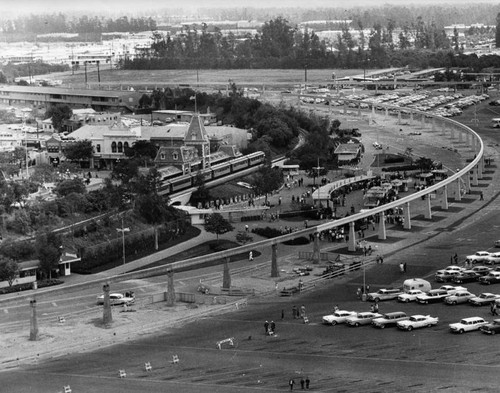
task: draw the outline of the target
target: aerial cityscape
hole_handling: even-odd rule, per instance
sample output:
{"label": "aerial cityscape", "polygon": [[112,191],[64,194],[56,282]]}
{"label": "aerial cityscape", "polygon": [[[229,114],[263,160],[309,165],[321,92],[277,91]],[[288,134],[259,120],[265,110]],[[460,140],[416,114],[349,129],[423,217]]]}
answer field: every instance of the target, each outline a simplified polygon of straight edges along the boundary
{"label": "aerial cityscape", "polygon": [[0,285],[0,381],[3,392],[187,392],[210,390],[218,393],[308,390],[320,392],[497,392],[499,382],[495,333],[500,333],[500,266],[499,204],[500,186],[500,8],[495,2],[313,1],[200,2],[81,2],[20,0],[15,8],[5,4],[0,20]]}

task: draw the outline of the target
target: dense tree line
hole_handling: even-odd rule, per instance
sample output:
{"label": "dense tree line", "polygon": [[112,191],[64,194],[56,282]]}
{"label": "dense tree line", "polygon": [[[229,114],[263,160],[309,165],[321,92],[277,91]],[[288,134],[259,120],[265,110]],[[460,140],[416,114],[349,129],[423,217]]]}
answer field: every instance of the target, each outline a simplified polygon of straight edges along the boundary
{"label": "dense tree line", "polygon": [[132,32],[151,31],[157,29],[156,21],[151,18],[142,17],[136,18],[124,16],[114,19],[95,16],[91,17],[84,15],[78,18],[71,19],[61,13],[56,14],[21,16],[15,19],[2,21],[0,25],[0,30],[6,40],[12,39],[13,40],[29,37],[33,38],[37,35],[59,33],[74,33],[82,35],[91,35],[97,40],[101,39],[100,33],[111,32]]}

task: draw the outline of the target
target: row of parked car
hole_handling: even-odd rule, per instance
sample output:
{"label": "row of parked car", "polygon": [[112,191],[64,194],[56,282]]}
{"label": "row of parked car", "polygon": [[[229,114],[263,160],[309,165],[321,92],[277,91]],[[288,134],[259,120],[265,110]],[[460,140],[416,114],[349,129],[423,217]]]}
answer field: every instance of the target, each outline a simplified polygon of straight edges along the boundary
{"label": "row of parked car", "polygon": [[464,268],[454,264],[443,269],[438,270],[435,274],[435,280],[438,282],[446,282],[450,281],[459,284],[478,281],[482,284],[486,284],[487,285],[500,282],[500,266],[494,268],[486,266],[475,266],[471,268]]}
{"label": "row of parked car", "polygon": [[[387,327],[397,327],[402,330],[411,331],[414,329],[434,326],[439,322],[439,318],[428,315],[420,315],[420,314],[409,316],[404,312],[400,311],[383,314],[372,312],[360,312],[343,310],[339,310],[330,315],[327,315],[322,318],[322,323],[326,325],[331,325],[344,324],[357,327],[364,325],[371,325],[374,327],[383,329]],[[458,323],[449,324],[449,328],[451,332],[461,334],[469,331],[480,330],[484,333],[493,335],[500,332],[500,319],[496,319],[490,323],[481,317],[469,317],[461,319]]]}

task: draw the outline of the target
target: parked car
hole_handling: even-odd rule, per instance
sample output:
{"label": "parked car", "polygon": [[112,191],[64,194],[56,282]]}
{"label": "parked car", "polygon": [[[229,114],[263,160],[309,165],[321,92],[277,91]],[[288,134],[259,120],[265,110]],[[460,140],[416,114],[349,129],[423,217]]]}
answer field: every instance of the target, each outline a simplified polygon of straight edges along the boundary
{"label": "parked car", "polygon": [[197,291],[203,294],[207,294],[206,295],[210,294],[212,290],[211,287],[205,284],[200,283],[197,288]]}
{"label": "parked car", "polygon": [[364,325],[371,324],[372,320],[376,318],[382,317],[382,314],[370,312],[360,312],[362,313],[357,313],[356,315],[349,317],[346,320],[346,324],[357,327],[361,325]]}
{"label": "parked car", "polygon": [[411,331],[411,330],[424,327],[430,327],[437,324],[439,320],[438,317],[433,317],[429,315],[414,315],[409,317],[409,319],[397,322],[397,326],[399,329]]}
{"label": "parked car", "polygon": [[473,263],[471,264],[481,263],[485,262],[490,254],[489,252],[485,251],[479,251],[475,253],[476,254],[466,256],[466,262]]}
{"label": "parked car", "polygon": [[435,280],[438,282],[444,282],[451,281],[452,278],[459,273],[465,269],[461,267],[454,265],[444,268],[446,269],[441,269],[436,272],[435,276]]}
{"label": "parked car", "polygon": [[439,289],[447,291],[449,295],[452,295],[459,291],[467,291],[467,288],[461,286],[443,285],[437,289]]}
{"label": "parked car", "polygon": [[409,319],[409,317],[405,314],[407,313],[402,312],[398,311],[400,312],[392,312],[384,314],[382,317],[373,319],[371,324],[375,327],[381,328],[382,329],[386,327],[392,326],[396,326],[397,322]]}
{"label": "parked car", "polygon": [[480,329],[483,333],[488,334],[495,335],[496,333],[500,333],[500,319],[496,319],[490,323],[487,324],[480,327]]}
{"label": "parked car", "polygon": [[471,293],[467,291],[459,291],[454,294],[447,297],[446,297],[444,301],[446,304],[455,305],[463,303],[468,303],[469,299],[476,297],[476,295]]}
{"label": "parked car", "polygon": [[[111,306],[120,305],[129,305],[134,303],[135,301],[135,297],[132,293],[132,296],[125,296],[124,294],[118,293],[110,293],[109,298],[110,296],[110,304]],[[101,295],[97,297],[97,305],[103,305],[104,303],[104,295]]]}
{"label": "parked car", "polygon": [[419,295],[423,295],[426,293],[420,290],[411,290],[398,296],[397,300],[401,302],[403,302],[407,303],[413,301],[415,301],[417,296]]}
{"label": "parked car", "polygon": [[484,264],[489,265],[491,265],[500,264],[500,252],[494,252],[496,253],[491,253],[484,262]]}
{"label": "parked car", "polygon": [[460,322],[451,324],[449,326],[451,332],[463,334],[465,332],[479,330],[481,326],[488,324],[482,317],[470,317],[468,318],[463,318]]}
{"label": "parked car", "polygon": [[437,289],[427,292],[426,294],[417,296],[416,301],[421,304],[424,304],[440,302],[444,300],[444,298],[450,295],[446,290]]}
{"label": "parked car", "polygon": [[478,265],[480,266],[475,266],[470,269],[472,271],[476,272],[479,276],[483,276],[488,274],[492,269],[492,268],[486,266],[482,266]]}
{"label": "parked car", "polygon": [[465,270],[456,275],[452,278],[452,281],[459,284],[468,282],[472,282],[477,281],[480,276],[480,275],[475,272],[471,270]]}
{"label": "parked car", "polygon": [[377,302],[383,300],[391,300],[396,299],[399,295],[403,293],[401,289],[395,288],[389,288],[385,289],[380,289],[379,291],[371,293],[368,294],[367,298],[369,301],[373,301]]}
{"label": "parked car", "polygon": [[323,316],[322,321],[323,324],[332,325],[340,324],[345,322],[347,318],[353,316],[357,314],[357,312],[353,311],[339,310],[332,313],[334,314]]}
{"label": "parked car", "polygon": [[500,282],[500,271],[492,271],[486,275],[482,276],[479,278],[479,282],[482,284],[489,285],[493,283],[497,283]]}
{"label": "parked car", "polygon": [[475,306],[482,306],[490,304],[493,301],[497,301],[495,300],[500,299],[500,295],[495,294],[491,293],[481,293],[479,296],[469,299],[469,303],[470,303]]}

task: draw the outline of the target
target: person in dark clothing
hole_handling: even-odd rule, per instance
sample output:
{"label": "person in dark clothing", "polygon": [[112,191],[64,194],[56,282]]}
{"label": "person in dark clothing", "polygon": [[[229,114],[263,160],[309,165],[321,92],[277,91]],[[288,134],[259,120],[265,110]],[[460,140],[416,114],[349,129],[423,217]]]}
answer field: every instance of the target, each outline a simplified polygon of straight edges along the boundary
{"label": "person in dark clothing", "polygon": [[291,379],[289,381],[290,391],[294,390],[293,389],[293,386],[295,382],[293,381],[295,380]]}
{"label": "person in dark clothing", "polygon": [[307,376],[305,381],[306,385],[306,389],[309,389],[310,383],[310,381],[308,377]]}
{"label": "person in dark clothing", "polygon": [[294,305],[292,309],[293,319],[297,319],[298,315],[298,310],[296,306]]}
{"label": "person in dark clothing", "polygon": [[281,315],[281,319],[283,320],[285,316],[284,308],[283,310],[282,308]]}
{"label": "person in dark clothing", "polygon": [[302,377],[300,381],[301,389],[303,390],[305,385],[305,381],[303,377]]}
{"label": "person in dark clothing", "polygon": [[271,321],[270,328],[270,334],[274,334],[276,333],[275,328],[276,330],[276,326],[274,322],[275,321]]}
{"label": "person in dark clothing", "polygon": [[264,325],[265,331],[266,336],[269,332],[269,325],[268,321],[265,321]]}

